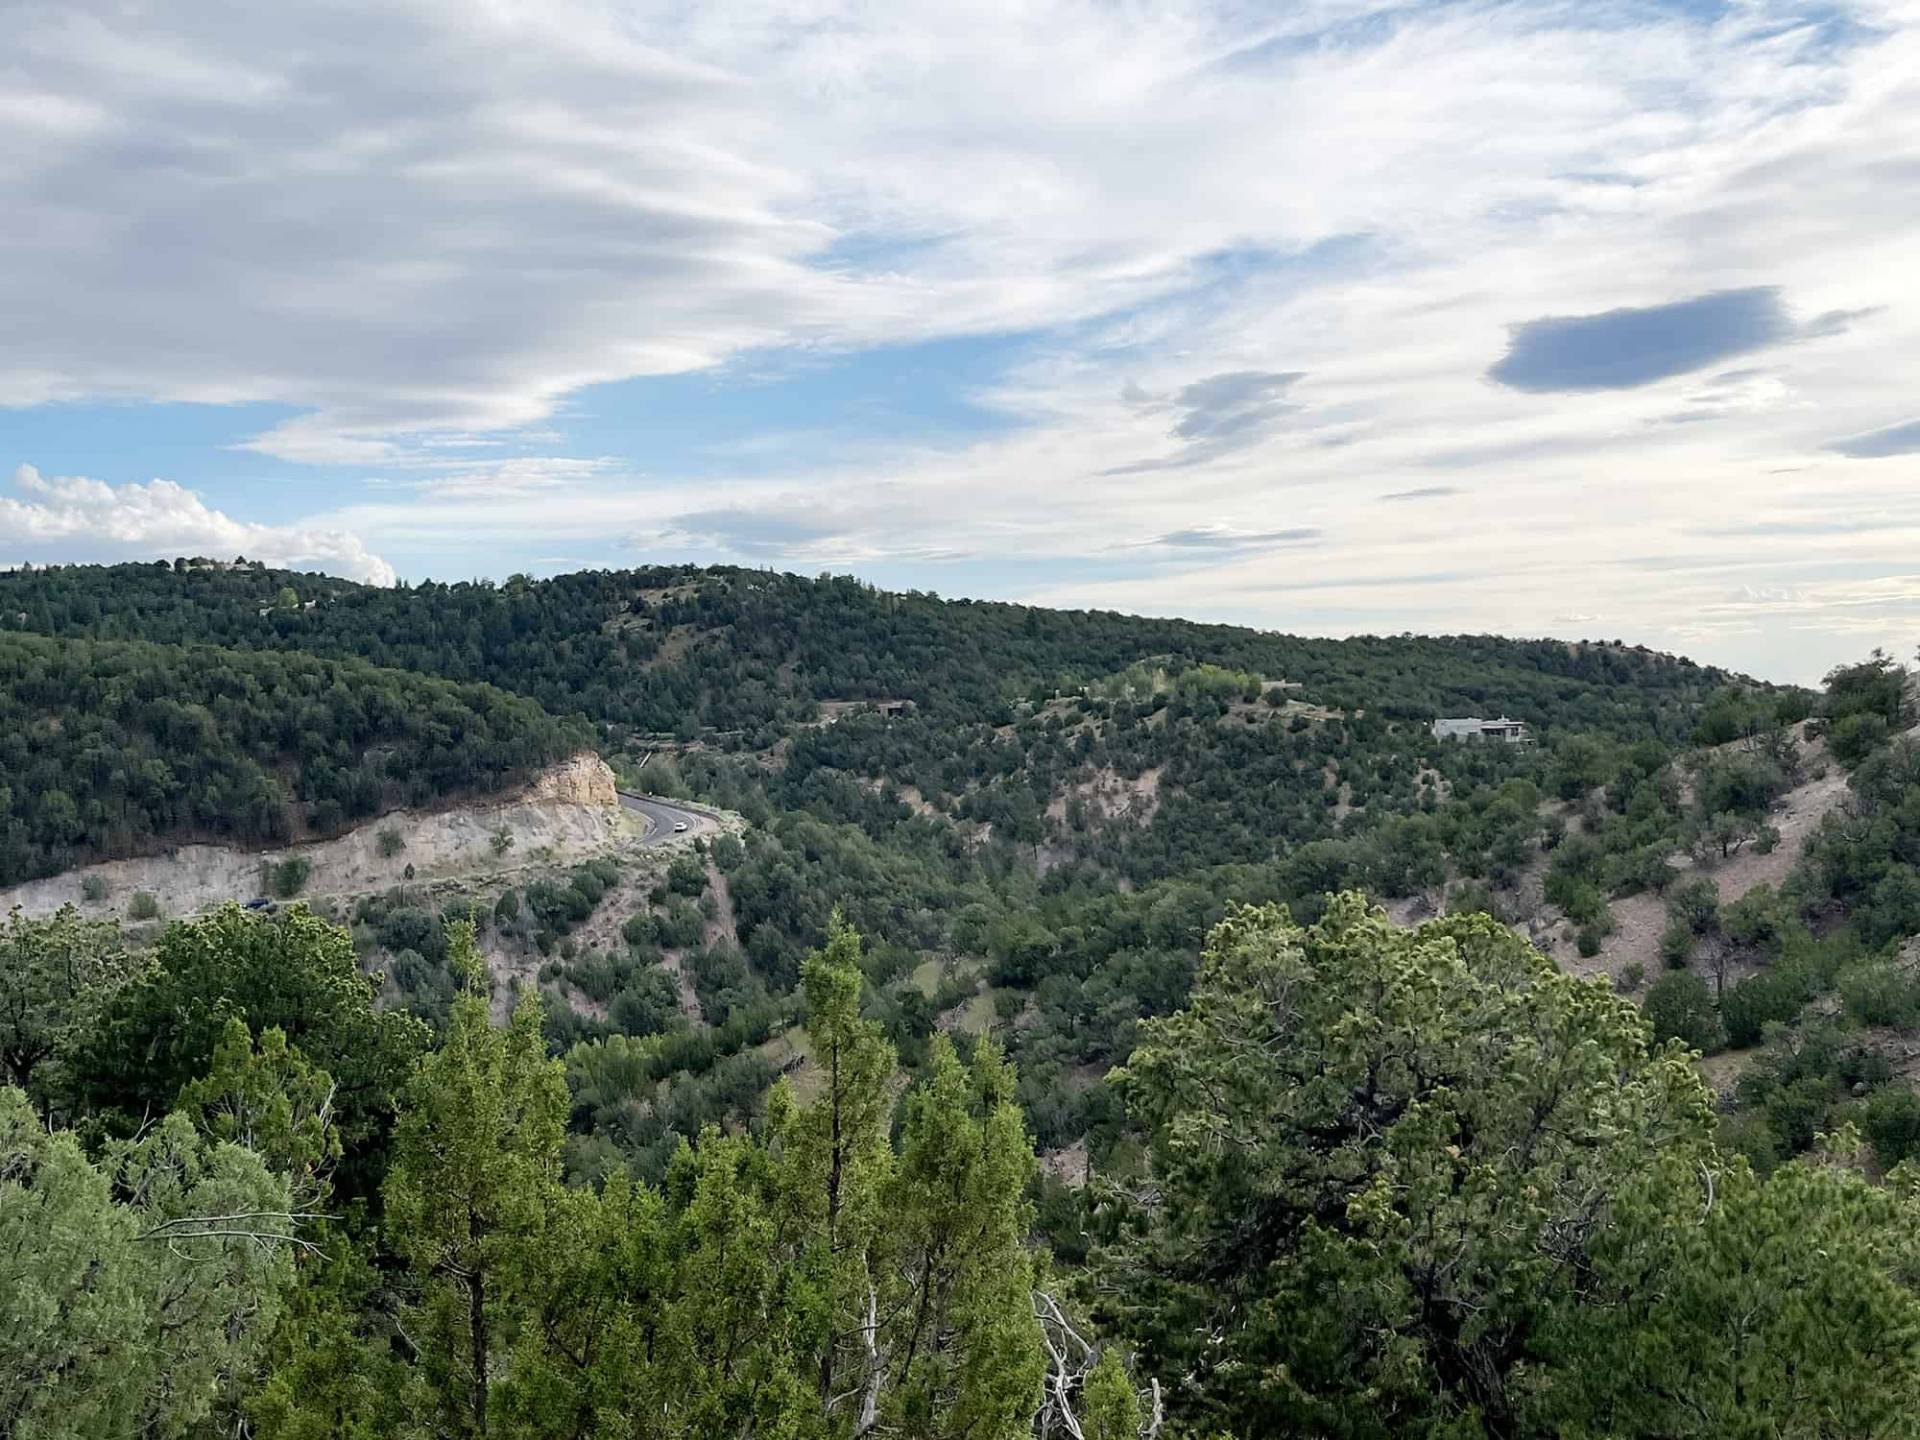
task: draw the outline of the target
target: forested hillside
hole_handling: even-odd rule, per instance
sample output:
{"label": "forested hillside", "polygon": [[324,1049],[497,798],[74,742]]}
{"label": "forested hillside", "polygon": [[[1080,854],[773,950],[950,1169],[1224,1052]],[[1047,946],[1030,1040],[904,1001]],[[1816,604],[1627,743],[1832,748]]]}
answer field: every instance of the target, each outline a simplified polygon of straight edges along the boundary
{"label": "forested hillside", "polygon": [[[1045,1147],[1087,1145],[1100,1166],[1125,1139],[1098,1075],[1130,1052],[1137,1023],[1180,1003],[1207,928],[1235,901],[1285,900],[1309,916],[1329,891],[1358,886],[1383,899],[1436,894],[1440,906],[1509,910],[1554,834],[1550,797],[1669,770],[1715,696],[1765,708],[1777,699],[1685,661],[1619,646],[1479,638],[1310,640],[1230,627],[888,594],[848,579],[678,568],[380,590],[318,576],[177,564],[69,568],[0,576],[0,621],[51,632],[351,655],[461,679],[484,679],[609,724],[615,756],[650,757],[639,784],[720,803],[754,822],[675,886],[640,900],[611,945],[571,934],[624,887],[615,875],[580,873],[480,900],[494,952],[538,946],[556,1041],[577,1042],[578,1165],[663,1164],[671,1139],[711,1117],[750,1118],[779,1064],[789,1063],[800,957],[821,943],[836,905],[870,937],[870,1006],[911,1065],[939,1029],[999,1030],[1021,1063],[1021,1100]],[[438,1015],[451,989],[445,924],[423,896],[402,892],[355,907],[362,952]],[[1606,893],[1707,822],[1667,784],[1610,835],[1620,875],[1573,876],[1561,891],[1584,935],[1598,932]],[[1533,726],[1541,745],[1509,748],[1436,743],[1427,723],[1444,713],[1510,713]],[[691,1019],[705,1023],[699,1044],[638,1068],[612,1066],[605,1049]]]}
{"label": "forested hillside", "polygon": [[158,563],[0,574],[0,624],[49,634],[306,651],[516,689],[556,710],[659,733],[744,730],[772,740],[771,726],[812,717],[816,701],[904,697],[943,720],[1004,722],[1015,700],[1074,690],[1154,659],[1176,672],[1203,662],[1307,685],[1321,703],[1403,719],[1504,708],[1539,725],[1569,724],[1616,733],[1682,733],[1678,705],[1701,698],[1718,677],[1682,660],[1619,647],[1477,637],[1317,640],[1216,625],[882,592],[847,577],[812,579],[763,571],[669,567],[565,575],[551,579],[370,588],[323,576],[258,569],[189,570]]}
{"label": "forested hillside", "polygon": [[[159,1367],[212,1377],[188,1397],[126,1371],[128,1427],[48,1433],[132,1435],[206,1423],[272,1436],[350,1435],[1222,1436],[1911,1435],[1920,1350],[1915,1211],[1920,1153],[1920,780],[1911,676],[1884,655],[1835,673],[1821,694],[1759,684],[1619,645],[1482,638],[1307,640],[1231,628],[884,594],[849,580],[674,569],[379,591],[309,575],[180,566],[59,569],[0,577],[12,743],[0,781],[34,777],[17,823],[116,811],[126,749],[200,785],[210,810],[154,810],[147,834],[236,822],[228,796],[275,793],[302,826],[421,793],[480,788],[590,736],[639,786],[736,810],[748,823],[645,863],[630,854],[493,876],[453,896],[410,884],[275,916],[228,913],[127,934],[74,915],[14,923],[0,947],[0,1058],[26,1097],[0,1127],[0,1230],[58,1210],[127,1268],[125,1292],[241,1307],[245,1326],[177,1337]],[[138,1321],[87,1309],[78,1289],[27,1361],[109,1379],[88,1338]],[[1531,727],[1526,746],[1436,741],[1428,722],[1445,713],[1509,714]],[[140,1266],[130,1235],[169,1236],[179,1268]],[[245,1208],[258,1222],[236,1241],[195,1219]]]}
{"label": "forested hillside", "polygon": [[1920,1371],[1919,1179],[1909,1166],[1876,1185],[1841,1134],[1821,1157],[1762,1174],[1715,1143],[1707,1095],[1679,1046],[1652,1047],[1631,1004],[1566,976],[1484,914],[1399,930],[1346,894],[1307,930],[1273,907],[1236,910],[1212,934],[1190,1001],[1144,1029],[1134,1061],[1110,1086],[1146,1146],[1133,1173],[1089,1188],[1081,1254],[1054,1259],[1034,1234],[1036,1161],[997,1045],[938,1036],[903,1094],[883,1028],[861,1014],[865,964],[858,935],[838,926],[801,976],[819,1082],[779,1082],[752,1128],[703,1127],[653,1182],[618,1171],[571,1187],[562,1177],[570,1088],[529,993],[504,1027],[490,1021],[467,926],[451,942],[465,985],[437,1043],[419,1023],[377,1007],[346,935],[298,909],[278,918],[227,911],[169,929],[146,965],[132,964],[109,930],[64,917],[0,930],[0,1040],[0,1421],[9,1433],[74,1439],[192,1433],[408,1437],[995,1437],[1260,1437],[1913,1436]]}
{"label": "forested hillside", "polygon": [[443,797],[497,791],[589,742],[584,727],[557,722],[532,701],[483,685],[460,685],[355,661],[139,643],[0,634],[0,886],[80,864],[193,840],[258,846],[329,833],[397,806],[424,804]]}

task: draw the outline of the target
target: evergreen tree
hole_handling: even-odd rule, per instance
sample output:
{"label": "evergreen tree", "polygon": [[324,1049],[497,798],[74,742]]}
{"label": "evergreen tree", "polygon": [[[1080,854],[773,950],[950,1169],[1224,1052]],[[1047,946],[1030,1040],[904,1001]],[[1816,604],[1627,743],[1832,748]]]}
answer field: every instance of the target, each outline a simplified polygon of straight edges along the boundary
{"label": "evergreen tree", "polygon": [[84,920],[69,906],[48,919],[28,919],[15,910],[0,930],[0,1083],[16,1086],[47,1106],[60,1082],[42,1069],[72,1047],[97,1020],[100,1007],[134,973],[137,963],[123,945],[116,925]]}
{"label": "evergreen tree", "polygon": [[1138,1397],[1117,1351],[1108,1347],[1088,1375],[1085,1385],[1083,1432],[1085,1440],[1138,1440],[1143,1425]]}
{"label": "evergreen tree", "polygon": [[889,1421],[906,1435],[1004,1440],[1026,1433],[1039,1401],[1043,1359],[1031,1301],[1035,1266],[1025,1240],[1033,1218],[1026,1190],[1038,1167],[1014,1094],[1015,1079],[997,1046],[987,1039],[977,1044],[971,1068],[962,1065],[945,1034],[932,1040],[923,1084],[907,1097],[899,1160],[887,1195],[888,1255],[880,1273],[901,1277],[886,1298],[892,1322],[877,1327]]}
{"label": "evergreen tree", "polygon": [[506,1281],[515,1249],[543,1236],[559,1175],[560,1146],[568,1104],[563,1067],[546,1056],[538,1000],[529,993],[504,1029],[492,1025],[470,924],[455,925],[451,945],[456,968],[467,976],[467,990],[455,1001],[445,1042],[419,1065],[395,1132],[392,1167],[384,1188],[389,1243],[409,1264],[420,1291],[414,1313],[435,1426],[457,1435],[485,1436],[500,1337],[511,1336],[517,1322]]}
{"label": "evergreen tree", "polygon": [[238,1145],[206,1142],[184,1116],[171,1116],[138,1141],[113,1145],[99,1165],[90,1162],[73,1134],[47,1131],[21,1091],[0,1087],[0,1434],[46,1440],[140,1440],[193,1434],[249,1381],[291,1284],[293,1231],[285,1183]]}
{"label": "evergreen tree", "polygon": [[877,1383],[874,1341],[878,1289],[884,1278],[875,1272],[877,1241],[884,1219],[883,1198],[893,1166],[888,1139],[894,1053],[875,1024],[861,1017],[861,937],[836,914],[825,949],[807,957],[801,976],[807,1004],[807,1030],[824,1087],[814,1103],[798,1107],[783,1084],[769,1106],[769,1129],[775,1137],[788,1223],[803,1238],[797,1263],[807,1282],[819,1289],[825,1330],[818,1338],[817,1391],[822,1413],[845,1428],[845,1416],[865,1404]]}
{"label": "evergreen tree", "polygon": [[1127,1305],[1116,1318],[1140,1342],[1149,1370],[1184,1376],[1180,1408],[1245,1433],[1518,1434],[1551,1350],[1545,1342],[1564,1306],[1574,1305],[1612,1197],[1659,1164],[1685,1169],[1711,1155],[1705,1091],[1680,1054],[1650,1052],[1638,1013],[1604,989],[1561,975],[1527,943],[1484,915],[1453,917],[1402,931],[1353,894],[1336,898],[1319,924],[1303,930],[1279,908],[1239,910],[1215,930],[1188,1010],[1149,1025],[1123,1080],[1135,1113],[1153,1127],[1157,1200],[1124,1222],[1145,1225],[1144,1242],[1121,1255],[1111,1274]]}

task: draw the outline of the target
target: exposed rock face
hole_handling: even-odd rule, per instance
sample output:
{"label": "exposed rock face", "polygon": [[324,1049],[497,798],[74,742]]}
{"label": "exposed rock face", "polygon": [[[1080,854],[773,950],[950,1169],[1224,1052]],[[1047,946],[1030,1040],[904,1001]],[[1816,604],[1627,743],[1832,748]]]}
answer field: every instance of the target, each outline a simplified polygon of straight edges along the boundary
{"label": "exposed rock face", "polygon": [[618,807],[615,778],[612,771],[598,755],[586,751],[545,770],[533,783],[522,798],[531,801],[545,801],[609,809]]}
{"label": "exposed rock face", "polygon": [[[627,836],[611,770],[596,754],[580,754],[541,773],[523,793],[508,799],[429,812],[394,811],[333,839],[280,850],[258,851],[192,844],[164,854],[103,863],[0,891],[0,918],[17,904],[29,915],[50,914],[62,904],[74,904],[89,916],[122,917],[133,894],[150,891],[170,917],[195,913],[230,899],[244,900],[265,894],[262,866],[298,853],[313,866],[303,896],[368,894],[416,879],[420,882],[504,871],[536,859],[556,866],[605,850]],[[103,882],[105,899],[89,901],[84,888],[89,875]],[[382,839],[382,831],[399,837],[398,850]]]}

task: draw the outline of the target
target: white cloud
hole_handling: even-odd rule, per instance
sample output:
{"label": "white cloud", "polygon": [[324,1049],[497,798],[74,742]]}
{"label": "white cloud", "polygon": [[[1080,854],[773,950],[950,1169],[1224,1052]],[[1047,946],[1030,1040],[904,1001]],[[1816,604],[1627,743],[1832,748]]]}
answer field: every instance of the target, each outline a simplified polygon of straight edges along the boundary
{"label": "white cloud", "polygon": [[14,485],[30,499],[0,495],[0,542],[15,552],[4,557],[11,562],[48,558],[105,560],[202,553],[223,559],[241,555],[277,566],[322,570],[375,584],[393,584],[394,567],[368,550],[358,536],[345,531],[296,525],[278,526],[241,521],[207,506],[195,493],[165,479],[115,486],[84,477],[44,477],[34,466],[22,464],[14,473]]}
{"label": "white cloud", "polygon": [[[282,459],[377,465],[409,431],[526,425],[585,384],[704,367],[759,346],[867,342],[1078,321],[1178,295],[1208,274],[1209,257],[1249,247],[1290,254],[1333,236],[1368,233],[1397,265],[1648,209],[1648,193],[1696,205],[1757,131],[1834,94],[1845,78],[1825,63],[1800,64],[1793,38],[1754,42],[1779,7],[1754,2],[1714,30],[1635,7],[1465,4],[1415,14],[1383,0],[1325,0],[1271,11],[1203,2],[1118,8],[1091,0],[870,7],[820,0],[717,6],[556,0],[477,7],[438,0],[296,8],[228,3],[130,8],[101,1],[17,16],[9,42],[37,82],[32,101],[0,110],[0,187],[13,222],[0,235],[0,302],[37,349],[0,372],[0,403],[94,396],[280,402],[316,411],[274,426],[254,443]],[[1539,256],[1509,272],[1523,295]],[[1664,300],[1662,264],[1639,276]]]}
{"label": "white cloud", "polygon": [[[1920,347],[1920,5],[1737,0],[1709,18],[1699,6],[1302,0],[1286,7],[1204,0],[420,0],[324,7],[98,5],[32,12],[9,33],[34,88],[0,111],[0,306],[36,346],[0,360],[0,404],[85,396],[266,401],[302,408],[252,443],[282,459],[347,465],[390,482],[309,523],[365,535],[386,553],[463,572],[630,538],[807,565],[973,561],[961,584],[1056,599],[1327,629],[1540,629],[1590,623],[1607,633],[1718,645],[1734,623],[1718,566],[1755,566],[1754,584],[1816,595],[1793,566],[1857,567],[1860,603],[1793,611],[1795,627],[1847,611],[1846,634],[1789,628],[1781,607],[1738,607],[1756,639],[1719,652],[1772,674],[1809,674],[1866,614],[1907,644],[1899,590],[1915,486],[1911,456],[1852,461],[1828,448],[1914,418],[1910,356]],[[655,475],[640,432],[635,453],[609,460],[479,456],[488,435],[537,423],[566,429],[565,400],[583,385],[710,366],[770,347],[849,347],[997,330],[1043,331],[1032,359],[978,398],[1023,422],[1012,433],[938,450],[908,442],[780,467],[772,433],[713,436],[741,458],[741,476]],[[1794,337],[1716,368],[1592,395],[1516,393],[1487,381],[1512,324],[1647,309],[1725,290],[1777,292]],[[1849,534],[1713,534],[1742,515],[1799,515],[1837,502],[1877,522]],[[1316,534],[1316,545],[1193,544],[1194,536]],[[1088,555],[1139,557],[1137,572],[1113,578],[1075,567]]]}

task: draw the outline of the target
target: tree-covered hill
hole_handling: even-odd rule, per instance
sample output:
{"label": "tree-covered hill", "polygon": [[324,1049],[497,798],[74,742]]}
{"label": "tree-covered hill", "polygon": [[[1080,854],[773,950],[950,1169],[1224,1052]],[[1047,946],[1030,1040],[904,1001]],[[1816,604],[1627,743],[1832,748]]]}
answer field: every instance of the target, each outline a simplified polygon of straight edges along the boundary
{"label": "tree-covered hill", "polygon": [[354,661],[197,647],[0,634],[0,885],[193,839],[260,845],[331,833],[385,810],[467,793],[496,791],[588,743],[583,726],[555,720],[532,701],[483,685],[463,685]]}
{"label": "tree-covered hill", "polygon": [[[123,1392],[124,1423],[71,1432],[459,1435],[1158,1436],[1911,1435],[1920,1352],[1920,1109],[1910,1063],[1920,1039],[1920,753],[1913,676],[1886,655],[1834,673],[1822,695],[1773,688],[1622,646],[1469,637],[1309,640],[1225,627],[962,602],[759,572],[658,570],[377,591],[316,576],[181,565],[0,576],[0,775],[11,864],[67,855],[214,828],[337,825],[364,806],[489,785],[590,735],[652,788],[724,804],[751,823],[676,853],[479,877],[454,896],[423,885],[129,932],[70,913],[0,927],[0,1173],[0,1240],[36,1293],[68,1295],[58,1323],[3,1327],[69,1380],[13,1392],[0,1337],[0,1418],[46,1426],[54,1395]],[[163,1294],[246,1323],[179,1327],[138,1365],[112,1361]],[[1437,741],[1433,714],[1504,712],[1530,723],[1537,745]],[[1609,964],[1623,906],[1666,920],[1649,966]],[[1786,806],[1836,767],[1847,783],[1823,818],[1789,829]],[[30,1240],[46,1214],[83,1239],[84,1273]],[[101,1313],[95,1273],[135,1300]],[[1772,879],[1737,884],[1743,848]]]}
{"label": "tree-covered hill", "polygon": [[[1673,770],[1709,701],[1754,692],[1719,672],[1628,646],[1486,637],[1305,639],[1234,627],[886,593],[849,579],[682,567],[379,590],[315,575],[181,563],[30,571],[0,576],[0,624],[53,634],[221,644],[239,653],[347,656],[458,680],[489,682],[601,723],[605,748],[653,755],[642,784],[723,804],[753,821],[745,841],[711,857],[719,876],[613,922],[626,944],[577,954],[565,914],[597,904],[607,880],[578,904],[540,890],[493,943],[539,946],[564,1038],[643,1032],[661,1020],[661,963],[688,977],[712,1041],[702,1043],[708,1097],[673,1108],[614,1087],[609,1113],[647,1112],[659,1123],[622,1134],[587,1123],[594,1144],[660,1157],[660,1123],[686,1131],[709,1102],[750,1112],[766,1081],[747,1059],[791,1005],[801,955],[822,942],[836,905],[872,937],[874,1002],[909,1059],[966,1003],[1009,1029],[1030,1117],[1048,1146],[1068,1145],[1101,1125],[1101,1102],[1084,1079],[1129,1053],[1135,1023],[1179,1003],[1205,931],[1231,900],[1287,900],[1311,914],[1325,891],[1353,887],[1387,901],[1432,892],[1450,906],[1517,915],[1518,891],[1552,837],[1546,797],[1613,786],[1619,807],[1638,794],[1620,865],[1666,855],[1689,822]],[[448,993],[440,924],[416,896],[397,895],[359,917],[370,964],[386,965],[421,997]],[[1529,722],[1542,742],[1529,748],[1442,743],[1427,730],[1434,714],[1505,712]],[[957,965],[929,994],[911,975]],[[909,701],[891,715],[844,702]]]}
{"label": "tree-covered hill", "polygon": [[1310,639],[1230,626],[884,592],[847,577],[808,578],[759,570],[677,567],[582,572],[548,579],[371,588],[324,576],[248,568],[219,570],[176,564],[77,566],[0,575],[0,626],[42,633],[311,652],[497,685],[533,696],[551,709],[649,732],[744,731],[766,744],[781,725],[813,716],[818,701],[903,698],[944,721],[1007,721],[1017,700],[1073,691],[1149,662],[1178,672],[1203,663],[1294,682],[1322,705],[1404,719],[1504,711],[1539,727],[1570,726],[1633,738],[1684,734],[1688,710],[1728,677],[1683,660],[1621,645],[1485,637]]}

